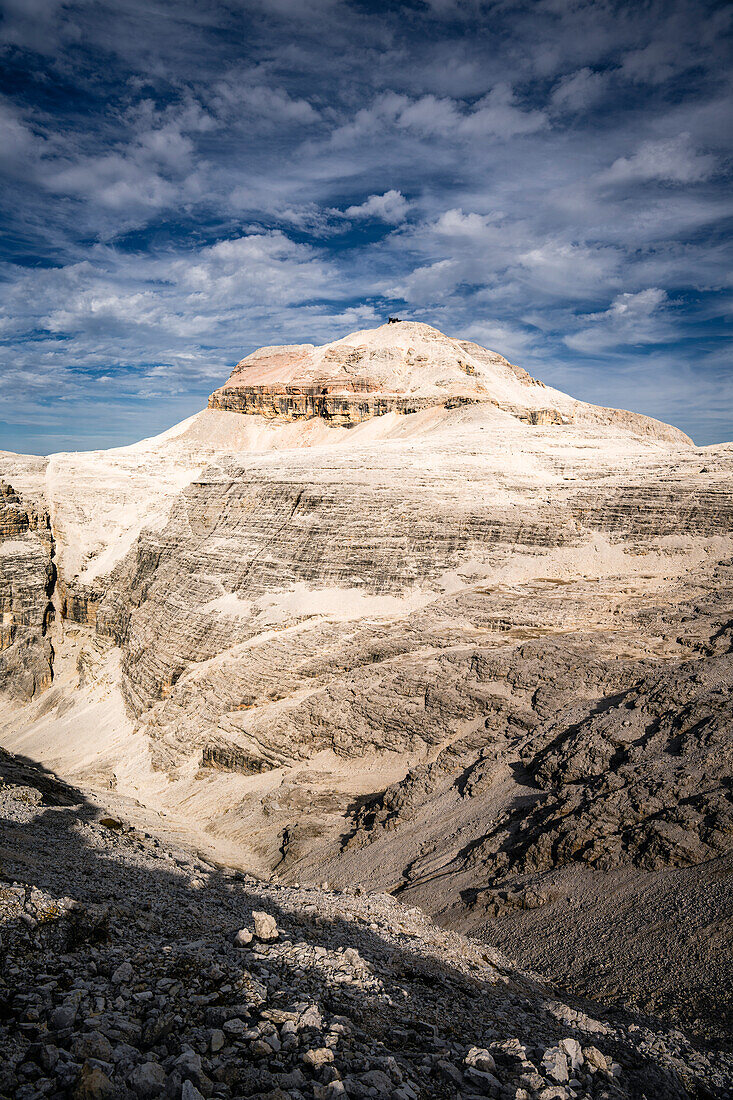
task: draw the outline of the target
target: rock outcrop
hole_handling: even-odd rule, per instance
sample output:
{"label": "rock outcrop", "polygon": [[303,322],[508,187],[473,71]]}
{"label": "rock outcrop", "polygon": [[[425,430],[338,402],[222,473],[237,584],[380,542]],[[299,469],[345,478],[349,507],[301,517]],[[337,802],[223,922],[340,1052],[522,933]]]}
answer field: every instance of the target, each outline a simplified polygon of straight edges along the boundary
{"label": "rock outcrop", "polygon": [[53,648],[48,634],[55,614],[51,600],[55,585],[54,541],[51,533],[48,512],[38,510],[26,501],[5,481],[0,480],[0,689],[19,699],[27,700],[50,685],[53,673]]}

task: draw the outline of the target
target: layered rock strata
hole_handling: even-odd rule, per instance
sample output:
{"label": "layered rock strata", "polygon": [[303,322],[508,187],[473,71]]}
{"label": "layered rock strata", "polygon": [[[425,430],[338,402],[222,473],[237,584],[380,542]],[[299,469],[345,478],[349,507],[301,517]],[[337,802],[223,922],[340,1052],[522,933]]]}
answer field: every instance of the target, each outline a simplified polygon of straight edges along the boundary
{"label": "layered rock strata", "polygon": [[[672,898],[665,875],[677,874],[690,928],[715,906],[715,883],[706,869],[730,853],[730,769],[724,739],[731,672],[726,620],[733,527],[733,446],[697,449],[681,432],[642,416],[586,405],[544,385],[495,354],[422,325],[405,324],[359,333],[324,347],[267,348],[241,362],[210,408],[161,437],[115,451],[34,459],[0,454],[0,468],[27,500],[46,501],[57,568],[53,685],[28,705],[0,710],[2,743],[102,788],[114,788],[169,814],[223,857],[295,880],[359,881],[404,894],[452,925],[510,939],[514,927],[528,928],[527,950],[543,947],[536,912],[562,937],[575,926],[577,959],[599,935],[611,935],[643,880],[652,896]],[[695,988],[683,936],[671,942],[663,930],[648,933],[631,995],[639,1006],[679,1015],[698,1030],[716,1026],[709,1002],[714,976],[730,973],[730,950]],[[586,990],[622,1000],[618,965],[583,976]],[[568,920],[569,906],[580,897],[603,925]],[[710,920],[709,946],[718,944],[727,909]],[[644,1002],[645,977],[654,974],[659,998]],[[555,954],[546,964],[560,979],[569,973]]]}
{"label": "layered rock strata", "polygon": [[214,392],[209,399],[209,408],[290,420],[305,419],[316,416],[339,426],[349,426],[373,417],[393,412],[411,414],[434,403],[427,399],[413,399],[392,395],[370,394],[368,383],[362,388],[355,383],[353,393],[333,392],[328,384],[317,386],[228,386]]}
{"label": "layered rock strata", "polygon": [[54,558],[54,544],[47,512],[38,510],[26,501],[7,483],[0,480],[0,688],[21,699],[29,699],[50,684],[53,672],[53,649],[49,633],[55,614],[52,599],[56,577]]}
{"label": "layered rock strata", "polygon": [[[725,1041],[733,1022],[733,1006],[727,996],[733,974],[727,931],[733,912],[730,889],[733,825],[731,726],[733,566],[730,562],[704,578],[697,597],[676,607],[647,605],[637,612],[639,651],[635,658],[629,621],[621,639],[606,631],[578,631],[570,636],[537,638],[503,650],[474,655],[476,682],[485,685],[486,708],[473,727],[375,798],[353,809],[353,829],[330,854],[293,850],[293,874],[302,877],[309,868],[344,882],[354,879],[385,887],[433,912],[449,925],[473,929],[528,961],[542,958],[555,979],[668,1016]],[[673,945],[679,938],[691,947],[677,955]],[[598,950],[600,934],[608,939],[608,950]]]}
{"label": "layered rock strata", "polygon": [[318,417],[336,426],[350,426],[392,412],[408,414],[430,407],[452,408],[464,403],[489,403],[531,425],[582,423],[617,423],[641,435],[689,443],[689,439],[676,429],[638,414],[586,405],[548,387],[501,356],[470,342],[452,339],[421,323],[401,323],[398,328],[363,331],[321,348],[310,345],[264,347],[238,363],[225,386],[211,394],[209,408],[293,420]]}

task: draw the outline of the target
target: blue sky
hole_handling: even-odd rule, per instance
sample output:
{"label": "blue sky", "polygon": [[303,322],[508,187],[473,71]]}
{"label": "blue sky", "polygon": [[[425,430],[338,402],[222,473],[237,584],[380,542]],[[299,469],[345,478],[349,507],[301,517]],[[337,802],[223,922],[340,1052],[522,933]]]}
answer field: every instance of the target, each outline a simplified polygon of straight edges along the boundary
{"label": "blue sky", "polygon": [[416,0],[411,4],[296,0],[3,0],[0,33],[3,60],[0,102],[3,244],[2,256],[0,448],[40,453],[121,444],[162,430],[201,407],[237,360],[261,344],[325,341],[381,322],[390,311],[481,342],[577,397],[647,413],[677,424],[702,444],[733,438],[730,265],[733,5],[693,0],[623,3],[600,0]]}

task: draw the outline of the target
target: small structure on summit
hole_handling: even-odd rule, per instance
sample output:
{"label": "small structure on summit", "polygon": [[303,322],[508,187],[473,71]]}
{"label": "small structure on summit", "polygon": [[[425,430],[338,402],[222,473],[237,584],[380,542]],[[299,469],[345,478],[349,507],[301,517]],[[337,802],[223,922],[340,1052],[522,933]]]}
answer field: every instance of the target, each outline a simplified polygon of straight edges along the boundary
{"label": "small structure on summit", "polygon": [[388,324],[400,323],[401,321],[402,320],[398,317],[394,316],[389,316],[388,319]]}

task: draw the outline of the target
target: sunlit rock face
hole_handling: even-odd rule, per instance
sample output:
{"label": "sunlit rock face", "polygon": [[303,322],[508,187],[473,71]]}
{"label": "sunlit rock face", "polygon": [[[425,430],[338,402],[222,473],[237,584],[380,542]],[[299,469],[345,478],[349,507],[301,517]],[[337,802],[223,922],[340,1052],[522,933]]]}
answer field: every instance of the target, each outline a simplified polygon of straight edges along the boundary
{"label": "sunlit rock face", "polygon": [[447,337],[429,325],[407,322],[358,332],[326,346],[300,345],[262,348],[238,363],[225,386],[211,394],[209,408],[290,420],[319,417],[331,424],[348,426],[391,412],[407,414],[435,406],[449,408],[466,403],[490,403],[531,424],[560,424],[574,421],[623,423],[639,433],[677,441],[691,441],[676,429],[636,414],[590,406],[546,386],[501,356],[475,344]]}
{"label": "sunlit rock face", "polygon": [[[544,385],[499,355],[421,324],[401,323],[360,332],[328,345],[266,348],[243,360],[203,412],[157,438],[115,450],[34,458],[0,454],[0,474],[51,526],[7,536],[24,549],[0,556],[4,615],[20,616],[18,569],[30,594],[22,604],[49,674],[28,679],[24,705],[6,702],[0,715],[2,743],[99,789],[111,787],[159,810],[226,859],[293,878],[356,881],[403,892],[451,924],[476,928],[489,919],[528,920],[538,896],[545,921],[568,922],[562,906],[581,880],[592,896],[596,876],[656,874],[728,858],[731,816],[723,734],[730,691],[729,561],[733,556],[733,446],[698,448],[678,430],[637,414],[590,406]],[[4,661],[17,668],[22,640],[4,616]]]}

